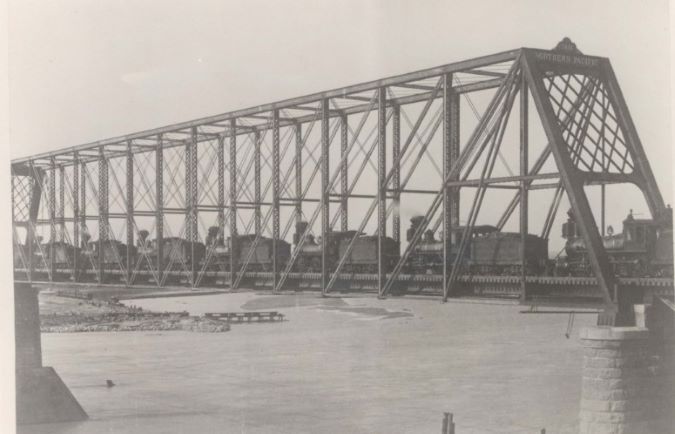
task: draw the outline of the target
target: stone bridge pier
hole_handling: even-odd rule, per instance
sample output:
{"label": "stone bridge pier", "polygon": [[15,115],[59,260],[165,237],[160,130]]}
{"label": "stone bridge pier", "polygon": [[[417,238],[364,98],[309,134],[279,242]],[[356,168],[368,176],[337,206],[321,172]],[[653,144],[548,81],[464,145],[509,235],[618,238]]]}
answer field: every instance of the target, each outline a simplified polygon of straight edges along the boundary
{"label": "stone bridge pier", "polygon": [[53,368],[42,366],[42,361],[38,293],[37,289],[28,284],[16,283],[14,287],[16,357],[16,415],[18,424],[77,421],[86,420],[88,416]]}
{"label": "stone bridge pier", "polygon": [[584,352],[582,375],[582,393],[580,411],[580,434],[675,434],[675,325],[672,308],[667,300],[656,299],[652,307],[636,306],[637,327],[593,327],[582,330],[581,335]]}

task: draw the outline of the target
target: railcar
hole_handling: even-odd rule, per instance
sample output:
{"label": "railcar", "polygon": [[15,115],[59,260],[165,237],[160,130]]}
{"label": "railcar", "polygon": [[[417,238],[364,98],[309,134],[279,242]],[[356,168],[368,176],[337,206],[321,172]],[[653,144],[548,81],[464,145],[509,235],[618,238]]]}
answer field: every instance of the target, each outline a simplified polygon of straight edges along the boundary
{"label": "railcar", "polygon": [[[355,240],[351,252],[347,256],[342,271],[349,272],[374,273],[378,271],[378,237],[375,235],[359,235]],[[383,257],[382,262],[386,272],[390,272],[394,268],[400,257],[398,243],[393,239],[385,236],[383,244]],[[347,238],[342,238],[339,243],[338,256],[334,269],[337,267],[337,261],[344,257],[346,253],[352,237]]]}
{"label": "railcar", "polygon": [[[523,262],[521,255],[522,241],[521,234],[517,232],[500,232],[496,230],[472,239],[469,266],[471,274],[487,275],[518,275],[522,273]],[[529,275],[541,275],[550,270],[550,262],[548,258],[548,240],[535,235],[525,234],[525,273]]]}
{"label": "railcar", "polygon": [[[369,236],[354,230],[346,231],[330,231],[327,235],[325,240],[320,237],[315,238],[309,233],[296,259],[295,270],[303,272],[321,272],[322,266],[322,256],[324,248],[327,249],[327,255],[328,267],[331,272],[336,270],[339,263],[345,254],[351,241],[355,238],[351,252],[345,259],[342,270],[346,272],[357,272],[370,273],[377,272],[378,257],[377,246],[377,236]],[[399,249],[398,244],[392,238],[386,237],[384,243],[384,263],[387,271],[391,271],[399,258]],[[294,237],[294,242],[297,246],[299,239],[307,228],[307,223],[299,222],[296,226],[296,233]]]}
{"label": "railcar", "polygon": [[273,260],[275,254],[279,269],[283,268],[290,258],[291,248],[290,244],[283,240],[277,240],[275,253],[273,239],[265,237],[259,237],[258,242],[255,244],[256,234],[245,234],[237,237],[237,241],[235,248],[238,254],[238,264],[242,265],[248,259],[247,270],[254,271],[272,271]]}

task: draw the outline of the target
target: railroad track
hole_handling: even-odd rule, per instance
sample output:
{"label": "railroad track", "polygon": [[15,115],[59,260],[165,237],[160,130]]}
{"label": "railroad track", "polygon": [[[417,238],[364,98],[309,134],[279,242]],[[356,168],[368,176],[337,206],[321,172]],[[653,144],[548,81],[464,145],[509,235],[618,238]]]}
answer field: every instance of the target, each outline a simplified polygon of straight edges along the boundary
{"label": "railroad track", "polygon": [[[527,292],[525,304],[555,305],[567,306],[572,305],[594,305],[600,302],[600,294],[595,277],[549,276],[527,276],[526,280]],[[453,296],[463,296],[493,298],[519,298],[521,294],[520,276],[482,276],[463,275],[458,277],[458,284],[453,292]],[[393,295],[413,294],[435,296],[441,296],[443,276],[428,274],[420,275],[400,274]],[[644,278],[618,278],[618,288],[633,291],[640,291],[647,297],[656,296],[672,296],[674,292],[674,280],[670,278],[642,277]],[[340,273],[333,292],[340,293],[360,292],[377,294],[377,274],[347,273]],[[296,288],[303,291],[321,291],[321,273],[289,273],[285,288]],[[242,286],[263,289],[271,289],[274,275],[270,272],[246,272],[243,277]],[[67,269],[59,270],[55,273],[52,282],[48,280],[46,270],[36,269],[34,283],[75,284],[70,278],[72,271]],[[230,279],[230,272],[209,271],[204,273],[200,287],[227,287]],[[170,286],[189,286],[186,273],[181,271],[167,271],[166,274],[173,279]],[[138,286],[151,286],[151,272],[140,271],[135,282]],[[94,271],[86,270],[80,275],[85,279],[90,278],[90,282],[77,282],[86,285],[96,285]],[[115,284],[114,279],[122,276],[120,270],[105,271],[110,278],[108,284]],[[18,281],[27,270],[16,269],[15,275]]]}

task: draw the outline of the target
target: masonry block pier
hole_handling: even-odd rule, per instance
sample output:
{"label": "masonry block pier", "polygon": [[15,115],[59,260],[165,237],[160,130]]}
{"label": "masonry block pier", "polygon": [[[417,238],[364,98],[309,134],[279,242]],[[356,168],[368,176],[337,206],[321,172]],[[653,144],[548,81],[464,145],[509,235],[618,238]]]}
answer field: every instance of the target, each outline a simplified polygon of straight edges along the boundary
{"label": "masonry block pier", "polygon": [[16,394],[17,424],[24,424],[75,421],[86,420],[88,416],[53,368],[42,366],[38,291],[29,284],[16,283],[14,287],[15,309],[16,371]]}
{"label": "masonry block pier", "polygon": [[580,433],[587,434],[647,433],[652,434],[673,432],[672,398],[673,394],[673,341],[672,330],[664,333],[665,328],[655,327],[649,329],[645,327],[596,327],[583,330],[581,336],[584,349],[582,380],[582,393],[580,411]]}

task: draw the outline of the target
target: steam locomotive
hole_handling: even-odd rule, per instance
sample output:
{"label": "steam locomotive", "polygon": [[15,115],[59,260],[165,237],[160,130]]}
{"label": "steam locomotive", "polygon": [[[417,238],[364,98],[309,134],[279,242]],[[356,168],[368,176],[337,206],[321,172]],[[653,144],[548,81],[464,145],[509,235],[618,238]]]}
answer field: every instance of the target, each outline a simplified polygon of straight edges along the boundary
{"label": "steam locomotive", "polygon": [[[472,229],[471,236],[460,262],[471,274],[490,275],[520,275],[522,267],[520,252],[522,241],[519,233],[499,232],[496,227],[487,225],[478,225]],[[433,231],[429,229],[424,234],[423,238],[417,243],[408,259],[407,270],[414,274],[441,274],[443,270],[443,239],[436,240]],[[543,274],[551,268],[547,250],[548,244],[547,240],[531,234],[526,234],[525,241],[526,273],[533,275]],[[411,218],[411,225],[407,232],[407,240],[410,241],[424,218],[419,216]],[[459,247],[457,242],[450,245],[450,262],[454,263],[458,254]],[[461,226],[453,229],[454,240],[460,240],[465,228]]]}
{"label": "steam locomotive", "polygon": [[[324,239],[304,233],[308,230],[307,222],[298,222],[292,245],[283,240],[277,241],[274,253],[272,239],[260,236],[254,248],[255,234],[237,235],[234,254],[236,265],[248,261],[247,271],[270,271],[275,253],[280,270],[285,268],[291,256],[292,248],[297,248],[300,238],[304,235],[306,239],[299,251],[292,272],[320,272],[324,247],[327,251],[328,269],[334,272],[354,238],[352,250],[345,260],[341,271],[359,273],[377,273],[378,257],[377,236],[351,231],[330,231]],[[673,277],[673,257],[672,210],[667,215],[659,220],[637,219],[630,213],[623,223],[623,231],[619,234],[608,233],[602,240],[617,277]],[[482,225],[474,227],[460,262],[464,272],[475,275],[518,275],[522,272],[521,253],[522,238],[519,233],[499,231],[495,226]],[[562,227],[562,236],[566,239],[565,257],[549,260],[547,240],[532,234],[525,235],[525,274],[531,275],[591,276],[592,272],[586,247],[571,211]],[[217,227],[211,227],[204,242],[192,243],[182,238],[172,237],[163,238],[161,252],[164,268],[179,269],[197,264],[196,268],[214,271],[229,271],[233,252],[230,239],[224,240]],[[100,245],[83,236],[82,247],[76,248],[62,241],[51,243],[39,243],[33,249],[33,263],[38,269],[50,263],[49,255],[54,255],[54,267],[59,268],[70,268],[77,254],[81,269],[91,269],[97,267]],[[443,235],[427,230],[410,254],[403,268],[404,273],[417,274],[440,274],[443,270]],[[148,240],[148,231],[141,230],[136,246],[130,250],[137,269],[148,269],[155,266],[159,252],[157,240]],[[103,244],[102,262],[107,269],[126,263],[127,247],[121,242],[110,240]],[[400,259],[400,246],[393,238],[385,237],[383,250],[385,271],[389,273]],[[458,245],[465,228],[457,227],[453,231],[450,248],[450,262],[454,264],[458,254]],[[413,217],[406,235],[409,242],[422,222],[423,217]],[[21,267],[22,258],[14,251],[15,266]]]}
{"label": "steam locomotive", "polygon": [[[608,229],[608,234],[601,239],[616,276],[625,277],[673,277],[673,242],[672,209],[668,207],[665,215],[661,220],[643,219],[635,219],[631,210],[623,223],[622,233],[614,234],[611,225]],[[588,256],[588,251],[581,235],[573,214],[570,209],[567,220],[562,227],[562,237],[566,239],[565,251],[566,255],[556,267],[557,274],[579,276],[589,276],[593,274]]]}

